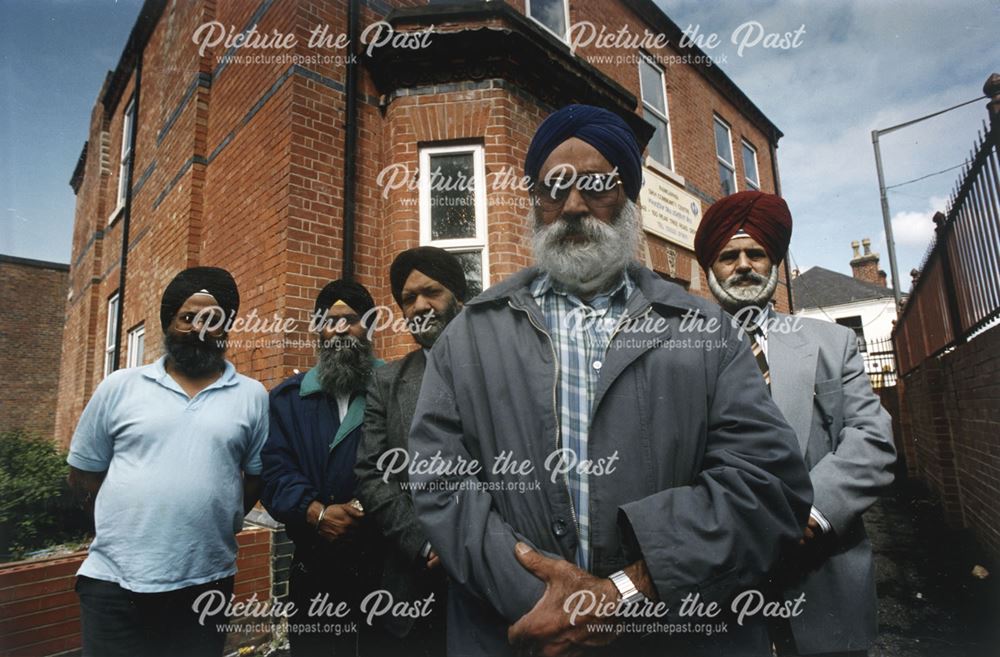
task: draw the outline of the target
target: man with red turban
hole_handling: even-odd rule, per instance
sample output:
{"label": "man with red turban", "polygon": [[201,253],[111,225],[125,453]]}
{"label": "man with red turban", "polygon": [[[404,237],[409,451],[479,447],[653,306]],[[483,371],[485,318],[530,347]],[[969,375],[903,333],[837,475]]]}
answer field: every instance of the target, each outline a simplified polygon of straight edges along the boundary
{"label": "man with red turban", "polygon": [[727,196],[708,208],[695,237],[696,256],[709,276],[709,286],[721,305],[733,315],[750,337],[752,349],[774,401],[796,433],[814,488],[813,506],[799,545],[792,548],[793,556],[771,576],[771,596],[792,602],[805,594],[801,615],[788,619],[773,619],[769,629],[779,655],[865,655],[877,636],[875,580],[871,549],[862,522],[862,514],[894,479],[890,469],[895,460],[891,420],[871,388],[853,331],[837,324],[776,313],[770,305],[778,279],[778,264],[785,257],[793,225],[786,202],[774,195],[752,190]]}
{"label": "man with red turban", "polygon": [[[778,282],[778,265],[783,260],[791,238],[792,224],[790,212],[784,200],[777,196],[756,191],[744,191],[724,198],[711,206],[704,216],[695,237],[695,250],[699,262],[708,274],[710,289],[725,309],[734,314],[747,305],[761,307],[770,301]],[[765,255],[770,265],[758,272],[754,267],[731,280],[720,282],[713,266],[715,262],[733,263],[739,251],[736,247],[752,242],[756,248],[747,255],[760,263]]]}

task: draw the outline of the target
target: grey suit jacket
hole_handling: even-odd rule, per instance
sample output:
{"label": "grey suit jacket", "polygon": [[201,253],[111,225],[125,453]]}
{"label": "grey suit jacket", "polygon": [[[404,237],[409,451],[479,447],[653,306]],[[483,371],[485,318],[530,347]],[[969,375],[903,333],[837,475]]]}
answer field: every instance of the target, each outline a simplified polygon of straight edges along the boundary
{"label": "grey suit jacket", "polygon": [[814,505],[830,523],[834,532],[825,561],[788,584],[784,595],[790,600],[805,592],[802,616],[790,620],[799,654],[869,649],[877,634],[875,580],[871,548],[861,517],[893,480],[891,468],[895,458],[891,419],[872,390],[857,345],[854,331],[830,322],[773,314],[778,320],[767,334],[768,356],[773,399],[796,434],[814,487]]}
{"label": "grey suit jacket", "polygon": [[[440,570],[429,573],[424,569],[421,551],[428,538],[417,520],[410,495],[399,483],[408,481],[406,472],[391,476],[387,484],[377,466],[380,455],[390,448],[406,448],[410,424],[414,413],[426,362],[424,351],[419,349],[402,358],[375,370],[367,391],[364,431],[362,441],[359,445],[355,470],[359,481],[357,494],[367,514],[373,517],[388,542],[380,587],[391,592],[395,601],[413,601],[426,596],[431,579],[443,577]],[[406,635],[414,623],[414,619],[388,615],[381,617],[386,628],[398,636]],[[443,605],[445,601],[438,599],[435,604]]]}

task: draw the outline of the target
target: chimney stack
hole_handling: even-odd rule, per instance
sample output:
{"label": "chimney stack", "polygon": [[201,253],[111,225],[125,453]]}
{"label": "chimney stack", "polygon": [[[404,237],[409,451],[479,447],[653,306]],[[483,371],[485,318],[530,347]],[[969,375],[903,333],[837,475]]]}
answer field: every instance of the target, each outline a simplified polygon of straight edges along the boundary
{"label": "chimney stack", "polygon": [[[870,239],[866,237],[862,240],[860,244],[856,241],[852,241],[851,245],[853,252],[853,257],[850,263],[852,270],[852,274],[855,279],[878,285],[885,287],[886,283],[884,272],[880,277],[879,262],[879,254],[872,252],[870,247],[871,243]],[[859,246],[863,247],[864,253],[859,255]]]}

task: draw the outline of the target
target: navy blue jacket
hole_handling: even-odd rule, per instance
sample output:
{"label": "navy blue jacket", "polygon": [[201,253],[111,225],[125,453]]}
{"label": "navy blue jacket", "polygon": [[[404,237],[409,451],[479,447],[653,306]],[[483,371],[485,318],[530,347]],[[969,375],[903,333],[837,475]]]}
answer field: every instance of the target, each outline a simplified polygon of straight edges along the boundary
{"label": "navy blue jacket", "polygon": [[271,516],[283,523],[298,552],[318,546],[321,542],[314,528],[306,522],[306,509],[315,499],[324,504],[346,503],[356,496],[357,481],[354,472],[357,448],[361,438],[364,416],[365,398],[363,393],[353,396],[343,422],[339,420],[335,403],[321,389],[315,369],[286,379],[270,392],[270,432],[262,452],[264,487],[260,499]]}

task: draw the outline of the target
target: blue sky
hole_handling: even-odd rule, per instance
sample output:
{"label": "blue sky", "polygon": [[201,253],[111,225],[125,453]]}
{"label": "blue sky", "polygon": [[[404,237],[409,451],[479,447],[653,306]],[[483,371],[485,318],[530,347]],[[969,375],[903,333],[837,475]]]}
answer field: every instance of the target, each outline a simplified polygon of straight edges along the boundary
{"label": "blue sky", "polygon": [[[996,0],[959,2],[842,0],[837,2],[657,0],[671,18],[683,28],[696,23],[703,34],[718,33],[721,44],[707,53],[727,58],[722,68],[785,133],[777,150],[783,190],[796,220],[791,255],[802,271],[816,265],[849,273],[850,241],[869,236],[888,271],[870,130],[890,126],[979,96],[986,77],[1000,66],[1000,41],[996,37],[1000,8]],[[114,68],[142,2],[138,0],[4,0],[0,5],[0,70],[4,91],[0,105],[0,243],[2,254],[68,262],[75,200],[68,182],[88,131],[89,115],[107,71]],[[982,101],[883,138],[883,152],[887,181],[891,185],[962,163],[987,112]],[[918,265],[932,233],[929,216],[943,207],[959,172],[953,171],[890,192],[901,274],[907,282],[909,270]],[[767,32],[792,32],[804,26],[800,47],[787,50],[748,47],[740,57],[729,39],[738,26],[756,20]]]}
{"label": "blue sky", "polygon": [[[791,256],[802,271],[816,265],[850,274],[851,241],[871,237],[873,249],[881,254],[881,268],[889,270],[871,136],[872,129],[883,129],[981,96],[983,84],[990,73],[1000,71],[1000,5],[997,1],[849,0],[818,2],[779,0],[760,2],[720,3],[697,0],[656,0],[682,29],[699,24],[701,33],[716,32],[722,43],[707,53],[727,57],[722,68],[784,133],[777,152],[783,193],[794,216]],[[986,116],[985,100],[882,137],[882,153],[887,187],[963,163]],[[943,210],[960,171],[956,170],[888,192],[903,290],[909,290],[909,270],[918,266],[933,234],[933,211]],[[747,47],[740,58],[730,40],[738,27],[751,20],[760,23],[766,32],[793,32],[804,26],[800,47],[786,50]]]}

